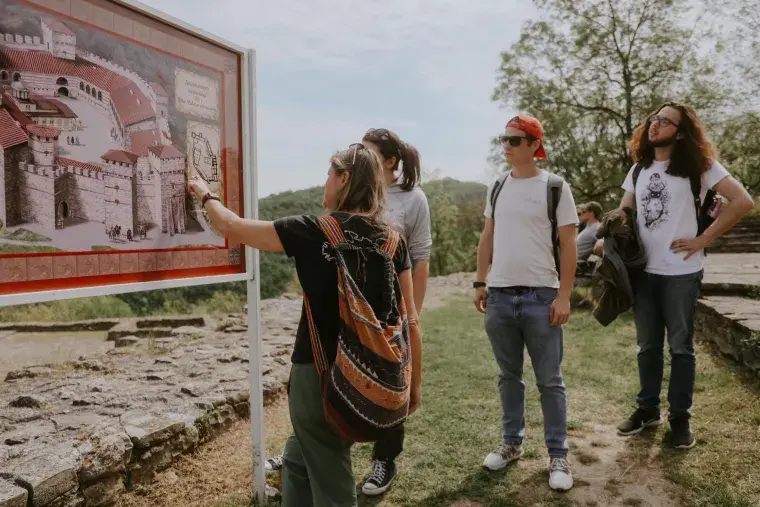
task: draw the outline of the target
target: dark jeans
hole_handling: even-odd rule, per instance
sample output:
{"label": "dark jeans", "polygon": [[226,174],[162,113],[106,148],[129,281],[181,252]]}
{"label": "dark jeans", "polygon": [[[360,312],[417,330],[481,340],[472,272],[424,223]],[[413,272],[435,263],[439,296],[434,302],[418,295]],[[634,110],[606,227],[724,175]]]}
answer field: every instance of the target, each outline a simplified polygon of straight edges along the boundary
{"label": "dark jeans", "polygon": [[402,423],[384,438],[384,439],[376,441],[373,448],[373,459],[394,460],[400,455],[403,450],[404,436],[404,426]]}
{"label": "dark jeans", "polygon": [[690,417],[695,380],[696,364],[694,349],[694,318],[703,275],[701,271],[693,274],[670,276],[641,273],[634,282],[635,293],[634,312],[639,350],[638,355],[638,364],[641,390],[637,399],[640,408],[646,410],[659,410],[661,387],[663,379],[664,361],[663,349],[666,332],[671,360],[671,369],[668,393],[669,419]]}

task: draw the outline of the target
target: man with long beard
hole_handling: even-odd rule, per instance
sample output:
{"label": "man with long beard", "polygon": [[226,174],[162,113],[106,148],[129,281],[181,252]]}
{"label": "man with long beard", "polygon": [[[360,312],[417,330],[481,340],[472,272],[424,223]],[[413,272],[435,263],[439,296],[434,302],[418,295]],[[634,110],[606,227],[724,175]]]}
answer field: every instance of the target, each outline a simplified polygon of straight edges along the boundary
{"label": "man with long beard", "polygon": [[[625,436],[638,434],[645,428],[660,425],[660,396],[664,365],[663,350],[666,331],[671,360],[671,370],[668,394],[670,433],[670,444],[677,449],[690,449],[696,442],[689,424],[695,382],[694,317],[703,274],[704,250],[716,239],[728,231],[753,208],[754,202],[744,188],[716,159],[716,150],[707,137],[703,126],[693,109],[686,105],[671,102],[663,105],[635,131],[630,147],[636,165],[631,169],[623,185],[625,192],[621,206],[637,209],[637,227],[647,255],[647,267],[633,282],[635,298],[633,307],[637,332],[640,391],[637,398],[638,408],[629,419],[619,425],[618,433]],[[711,189],[729,201],[715,221],[707,228],[701,204]]]}

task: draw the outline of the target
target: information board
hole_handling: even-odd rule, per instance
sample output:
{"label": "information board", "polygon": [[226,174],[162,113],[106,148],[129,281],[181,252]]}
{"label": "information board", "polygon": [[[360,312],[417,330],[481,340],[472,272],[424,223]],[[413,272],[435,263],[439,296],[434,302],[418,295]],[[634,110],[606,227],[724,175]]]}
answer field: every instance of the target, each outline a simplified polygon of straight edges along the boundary
{"label": "information board", "polygon": [[187,191],[188,178],[199,175],[230,209],[243,216],[252,190],[246,183],[255,175],[253,144],[243,147],[254,135],[253,85],[246,69],[252,62],[245,49],[191,28],[131,1],[95,0],[0,0],[0,303],[24,302],[246,279],[245,249],[216,235],[198,201]]}

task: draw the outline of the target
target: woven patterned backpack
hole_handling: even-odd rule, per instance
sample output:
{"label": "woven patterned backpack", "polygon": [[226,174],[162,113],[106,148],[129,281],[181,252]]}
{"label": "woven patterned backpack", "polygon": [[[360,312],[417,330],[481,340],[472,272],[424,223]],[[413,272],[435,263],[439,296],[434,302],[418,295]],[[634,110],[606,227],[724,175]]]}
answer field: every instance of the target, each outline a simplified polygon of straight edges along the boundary
{"label": "woven patterned backpack", "polygon": [[[329,361],[321,344],[308,300],[304,295],[304,300],[315,363],[321,382],[323,404],[327,421],[339,437],[354,442],[380,441],[387,432],[406,420],[409,406],[411,378],[410,342],[405,303],[402,294],[394,294],[393,285],[386,291],[384,305],[390,310],[395,304],[400,317],[391,325],[382,325],[349,272],[342,252],[366,249],[346,241],[341,225],[333,216],[319,218],[319,225],[329,241],[337,268],[338,292],[340,320],[337,355],[333,362]],[[389,229],[389,237],[380,248],[374,250],[385,258],[386,281],[398,280],[392,260],[399,243],[399,234]]]}

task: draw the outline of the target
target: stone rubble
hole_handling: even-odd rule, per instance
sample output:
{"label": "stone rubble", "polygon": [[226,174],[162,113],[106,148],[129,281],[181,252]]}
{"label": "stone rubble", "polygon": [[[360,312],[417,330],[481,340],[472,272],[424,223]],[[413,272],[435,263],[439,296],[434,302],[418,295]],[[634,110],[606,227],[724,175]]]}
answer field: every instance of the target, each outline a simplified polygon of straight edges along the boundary
{"label": "stone rubble", "polygon": [[[111,507],[125,489],[140,490],[149,487],[156,473],[166,469],[181,455],[196,448],[249,414],[249,352],[247,315],[243,313],[216,319],[130,319],[113,324],[108,337],[115,346],[105,354],[81,358],[73,363],[29,366],[9,373],[0,387],[0,507]],[[281,298],[261,301],[262,370],[265,401],[283,390],[289,374],[291,353],[302,305],[299,295],[288,294]],[[473,275],[466,273],[430,279],[426,308],[439,305],[447,295],[469,292]]]}

